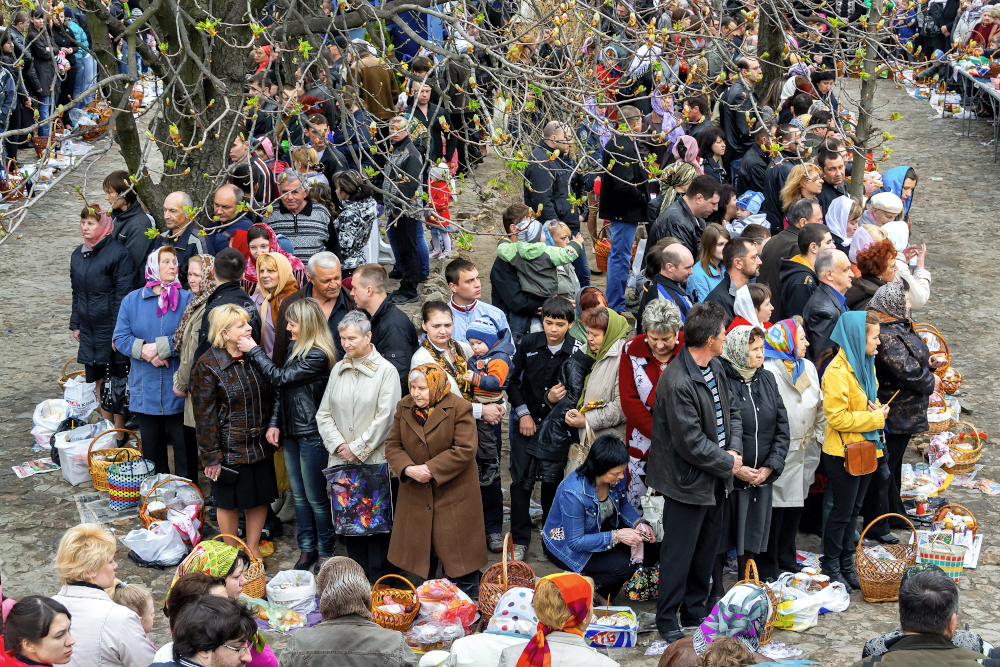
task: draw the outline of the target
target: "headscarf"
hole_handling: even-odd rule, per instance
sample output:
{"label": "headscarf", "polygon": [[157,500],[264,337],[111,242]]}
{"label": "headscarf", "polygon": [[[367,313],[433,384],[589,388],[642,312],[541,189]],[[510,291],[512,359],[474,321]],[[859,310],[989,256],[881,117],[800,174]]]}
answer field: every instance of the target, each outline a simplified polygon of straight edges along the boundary
{"label": "headscarf", "polygon": [[794,320],[790,318],[775,323],[765,334],[765,358],[773,358],[782,360],[790,369],[793,384],[797,384],[805,368],[805,360],[798,357],[797,342],[798,328]]}
{"label": "headscarf", "polygon": [[333,556],[325,562],[317,575],[316,584],[319,595],[319,609],[324,621],[350,615],[358,615],[370,621],[372,617],[371,606],[371,586],[363,569],[357,562],[347,557]]}
{"label": "headscarf", "polygon": [[[805,93],[816,99],[817,95],[806,75],[799,74],[790,76],[783,85],[779,105],[779,109],[786,109],[790,107],[790,100],[800,93]],[[802,76],[803,82],[798,81],[799,76]]]}
{"label": "headscarf", "polygon": [[741,325],[734,328],[727,333],[724,341],[722,357],[731,364],[744,380],[750,380],[757,372],[758,368],[750,368],[749,347],[752,332],[756,327],[749,325]]}
{"label": "headscarf", "polygon": [[264,45],[259,47],[267,56],[267,60],[263,63],[259,64],[256,70],[255,69],[255,74],[260,72],[266,69],[271,64],[272,60],[272,50],[270,45]]}
{"label": "headscarf", "polygon": [[[300,259],[282,249],[272,228],[266,224],[262,223],[257,223],[250,228],[258,226],[263,228],[267,231],[269,240],[269,247],[267,252],[274,254],[281,254],[286,258],[291,266],[293,274],[299,272],[305,273],[305,268]],[[244,275],[244,279],[254,284],[258,282],[256,262],[248,261],[246,267]]]}
{"label": "headscarf", "polygon": [[842,240],[846,243],[850,243],[851,238],[847,237],[847,225],[849,218],[850,212],[854,202],[853,198],[847,195],[843,195],[835,199],[830,205],[825,217],[825,221],[832,234]]}
{"label": "headscarf", "polygon": [[202,279],[199,293],[187,306],[179,322],[173,338],[174,351],[179,351],[182,346],[186,327],[194,311],[204,304],[211,296],[218,286],[214,272],[214,255],[201,254],[193,257],[189,261],[199,258],[202,268]]}
{"label": "headscarf", "polygon": [[685,134],[680,121],[674,114],[674,105],[672,96],[668,96],[669,104],[665,104],[659,92],[653,92],[651,99],[652,110],[661,118],[660,131],[665,134],[663,141],[664,145],[670,146],[681,136]]}
{"label": "headscarf", "polygon": [[425,337],[422,344],[423,348],[428,351],[432,358],[434,363],[454,379],[464,398],[471,401],[473,397],[473,386],[462,378],[468,370],[467,358],[461,346],[455,343],[454,339],[449,339],[448,345],[456,361],[452,363],[444,353],[434,346],[428,337]]}
{"label": "headscarf", "polygon": [[661,184],[661,202],[659,211],[662,212],[673,203],[677,195],[676,187],[689,183],[698,173],[694,167],[686,162],[674,162],[667,166],[660,177]]}
{"label": "headscarf", "polygon": [[[912,168],[908,166],[900,166],[888,170],[882,176],[882,183],[885,191],[891,192],[902,199],[902,190],[906,173]],[[913,197],[913,190],[907,199],[903,200],[903,216],[907,216]]]}
{"label": "headscarf", "polygon": [[[701,175],[705,173],[699,162],[698,154],[699,152],[698,143],[696,139],[688,135],[683,135],[678,138],[671,150],[672,154],[677,161],[682,161],[692,166],[695,170],[696,174]],[[678,150],[678,146],[682,143],[686,146],[685,157],[681,160]]]}
{"label": "headscarf", "polygon": [[693,639],[693,649],[700,655],[704,653],[710,643],[723,637],[729,637],[737,640],[754,653],[760,649],[760,638],[764,631],[772,610],[769,597],[759,586],[749,583],[744,583],[733,587],[716,605],[696,630]]}
{"label": "headscarf", "polygon": [[159,266],[159,255],[164,248],[162,247],[151,252],[147,258],[145,269],[145,287],[152,288],[159,285],[162,289],[158,297],[156,315],[161,318],[168,310],[175,311],[178,305],[181,284],[176,274],[172,282],[166,284],[161,280]]}
{"label": "headscarf", "polygon": [[286,257],[279,253],[266,252],[259,255],[257,260],[258,270],[265,257],[271,258],[277,264],[278,281],[276,286],[269,291],[260,285],[261,293],[265,296],[260,308],[262,321],[266,320],[269,311],[272,324],[276,324],[277,313],[282,301],[296,292],[298,288],[296,281],[292,273],[292,268]]}
{"label": "headscarf", "polygon": [[[609,308],[607,308],[609,321],[601,344],[597,352],[591,351],[588,344],[585,348],[588,356],[595,359],[595,363],[601,361],[605,357],[616,342],[627,338],[630,332],[630,326],[626,318]],[[585,379],[583,388],[577,405],[577,409],[581,408],[585,402],[586,391],[590,377],[589,373]]]}
{"label": "headscarf", "polygon": [[757,327],[763,328],[759,320],[747,285],[738,289],[735,299],[734,308],[734,314],[741,317],[748,322]]}
{"label": "headscarf", "polygon": [[95,230],[95,238],[90,241],[84,239],[84,244],[88,250],[92,249],[94,245],[112,232],[114,223],[111,217],[105,213],[101,213],[98,218],[98,224]]}
{"label": "headscarf", "polygon": [[433,363],[418,365],[410,371],[410,375],[417,373],[424,376],[429,389],[429,402],[426,408],[413,407],[413,412],[422,426],[432,413],[435,407],[450,391],[450,384],[446,371],[440,366]]}
{"label": "headscarf", "polygon": [[533,589],[521,587],[514,587],[506,591],[497,602],[494,613],[487,626],[487,632],[503,632],[514,633],[529,637],[533,636],[537,631],[538,620],[532,604],[534,593]]}
{"label": "headscarf", "polygon": [[852,264],[856,264],[858,254],[874,243],[874,240],[869,232],[861,225],[852,237],[849,252],[849,258]]}
{"label": "headscarf", "polygon": [[626,76],[635,78],[640,77],[648,71],[653,62],[658,61],[662,51],[661,46],[642,44],[636,51],[628,68]]}
{"label": "headscarf", "polygon": [[907,316],[906,307],[906,295],[903,282],[893,281],[878,288],[866,308],[898,320],[905,320]]}
{"label": "headscarf", "polygon": [[[877,386],[874,362],[875,356],[866,354],[866,319],[867,313],[863,311],[848,311],[841,315],[830,338],[835,343],[840,346],[858,382],[865,393],[868,400],[874,404],[878,405]],[[878,441],[881,450],[881,442],[877,429],[863,434],[867,439]]]}
{"label": "headscarf", "polygon": [[881,229],[884,231],[898,253],[902,253],[907,248],[909,237],[909,228],[906,222],[902,220],[895,220],[882,225]]}
{"label": "headscarf", "polygon": [[[577,573],[558,573],[543,577],[540,581],[548,581],[557,586],[570,612],[570,616],[561,631],[583,636],[583,632],[575,627],[589,620],[593,596],[593,590],[589,582]],[[556,629],[539,622],[535,633],[517,660],[516,667],[551,667],[551,651],[545,637]]]}
{"label": "headscarf", "polygon": [[171,588],[181,576],[197,572],[206,573],[218,579],[228,575],[236,559],[239,552],[237,548],[220,541],[210,540],[203,540],[184,558],[178,566],[171,584]]}

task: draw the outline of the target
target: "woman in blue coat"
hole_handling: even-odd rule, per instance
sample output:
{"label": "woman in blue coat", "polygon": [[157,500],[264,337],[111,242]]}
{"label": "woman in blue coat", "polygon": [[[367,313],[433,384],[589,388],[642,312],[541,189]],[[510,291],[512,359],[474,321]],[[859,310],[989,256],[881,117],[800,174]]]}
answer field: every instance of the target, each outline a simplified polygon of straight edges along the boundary
{"label": "woman in blue coat", "polygon": [[157,473],[170,473],[167,451],[168,445],[173,445],[176,475],[195,480],[199,461],[188,461],[184,445],[183,424],[184,397],[175,395],[172,376],[179,366],[179,351],[173,349],[173,337],[181,317],[194,295],[180,287],[176,250],[166,245],[155,250],[148,256],[145,267],[145,286],[128,294],[121,303],[113,337],[114,348],[132,359],[129,375],[129,407],[138,420],[145,457],[155,463]]}
{"label": "woman in blue coat", "polygon": [[[594,443],[584,463],[560,483],[542,533],[546,555],[557,567],[592,577],[597,593],[610,604],[640,564],[632,562],[632,549],[647,542],[655,542],[651,527],[627,500],[625,473],[629,460],[628,449],[616,435],[600,436]],[[643,562],[651,565],[658,562],[659,549],[645,546]]]}

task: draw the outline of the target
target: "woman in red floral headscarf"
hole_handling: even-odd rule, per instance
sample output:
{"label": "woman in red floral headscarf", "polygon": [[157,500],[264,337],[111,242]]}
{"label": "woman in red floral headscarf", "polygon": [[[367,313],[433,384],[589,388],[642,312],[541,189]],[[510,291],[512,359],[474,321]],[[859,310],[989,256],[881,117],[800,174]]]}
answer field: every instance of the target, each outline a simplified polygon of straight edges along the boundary
{"label": "woman in red floral headscarf", "polygon": [[247,262],[244,276],[241,280],[241,287],[252,297],[258,290],[257,260],[262,253],[276,253],[284,255],[289,261],[298,290],[305,284],[307,276],[306,268],[298,258],[282,249],[275,233],[267,224],[258,223],[251,226],[247,233],[247,243],[250,250],[250,257]]}

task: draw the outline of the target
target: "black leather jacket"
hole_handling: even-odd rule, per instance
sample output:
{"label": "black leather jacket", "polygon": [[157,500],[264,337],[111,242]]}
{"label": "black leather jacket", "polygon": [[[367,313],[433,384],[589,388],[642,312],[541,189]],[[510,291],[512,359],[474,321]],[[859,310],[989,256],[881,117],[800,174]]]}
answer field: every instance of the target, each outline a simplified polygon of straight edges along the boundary
{"label": "black leather jacket", "polygon": [[576,350],[559,370],[558,380],[567,390],[566,394],[544,418],[531,439],[527,448],[528,453],[539,459],[558,462],[562,467],[566,462],[570,445],[576,438],[575,429],[570,429],[566,426],[565,417],[569,410],[575,408],[583,392],[585,380],[595,361],[582,350]]}
{"label": "black leather jacket", "polygon": [[278,367],[268,358],[262,347],[258,345],[247,354],[252,365],[265,377],[272,388],[274,405],[268,427],[280,429],[282,437],[288,436],[298,438],[314,436],[318,437],[319,433],[315,416],[329,379],[331,367],[327,356],[320,348],[313,348],[303,357],[290,357],[293,347],[289,347],[289,355],[284,367]]}

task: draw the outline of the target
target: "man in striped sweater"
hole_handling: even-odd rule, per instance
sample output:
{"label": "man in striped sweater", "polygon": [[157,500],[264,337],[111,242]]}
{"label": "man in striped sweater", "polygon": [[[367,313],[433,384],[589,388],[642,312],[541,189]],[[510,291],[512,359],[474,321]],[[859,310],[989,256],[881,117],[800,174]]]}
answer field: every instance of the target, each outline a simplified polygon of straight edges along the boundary
{"label": "man in striped sweater", "polygon": [[277,178],[280,195],[277,204],[266,221],[276,234],[282,234],[292,242],[295,256],[305,263],[316,253],[329,249],[331,219],[329,211],[322,205],[312,201],[309,197],[305,179],[293,169],[289,168],[281,172]]}

